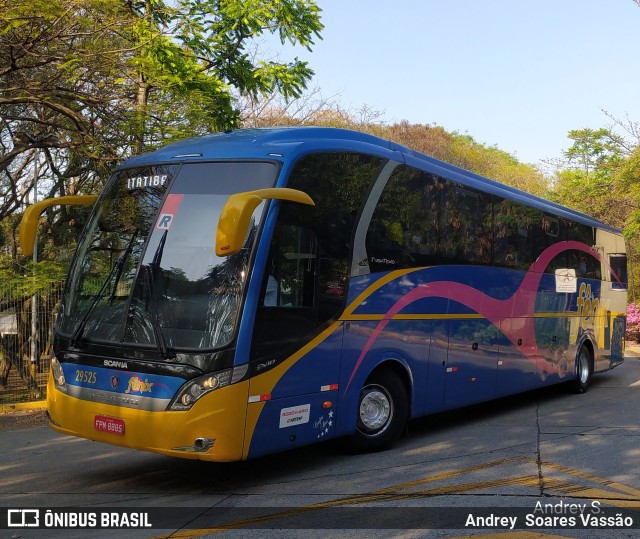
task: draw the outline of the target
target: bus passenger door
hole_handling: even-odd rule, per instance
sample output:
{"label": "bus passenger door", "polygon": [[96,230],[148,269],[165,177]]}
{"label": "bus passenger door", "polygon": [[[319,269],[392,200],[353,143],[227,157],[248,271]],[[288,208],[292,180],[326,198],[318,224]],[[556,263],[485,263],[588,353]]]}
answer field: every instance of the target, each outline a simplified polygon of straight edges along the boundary
{"label": "bus passenger door", "polygon": [[449,327],[449,342],[446,368],[445,397],[446,408],[454,408],[494,398],[496,389],[496,371],[498,359],[498,349],[499,333],[496,327],[488,321],[483,319],[467,318],[469,319],[451,320]]}
{"label": "bus passenger door", "polygon": [[324,266],[329,264],[324,260],[320,260],[316,233],[308,228],[290,224],[278,223],[264,273],[262,290],[257,307],[251,350],[250,368],[252,372],[248,409],[247,436],[250,457],[301,446],[330,436],[335,428],[335,420],[343,330],[340,323],[329,324],[328,318],[341,307],[343,299],[337,284],[326,282]]}
{"label": "bus passenger door", "polygon": [[424,414],[437,413],[444,409],[447,360],[449,331],[449,321],[445,320],[434,320],[430,322],[430,344],[424,408]]}

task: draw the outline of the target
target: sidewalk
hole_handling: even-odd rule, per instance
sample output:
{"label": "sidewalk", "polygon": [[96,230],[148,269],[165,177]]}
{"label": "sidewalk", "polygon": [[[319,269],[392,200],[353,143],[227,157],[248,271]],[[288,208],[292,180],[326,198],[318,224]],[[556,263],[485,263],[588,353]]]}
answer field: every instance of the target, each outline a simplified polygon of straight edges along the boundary
{"label": "sidewalk", "polygon": [[37,410],[28,410],[0,413],[0,431],[6,428],[24,427],[47,424],[47,417],[44,409]]}
{"label": "sidewalk", "polygon": [[11,413],[21,412],[42,411],[46,409],[46,400],[36,400],[38,401],[15,403],[0,403],[0,416]]}
{"label": "sidewalk", "polygon": [[640,343],[633,343],[627,342],[626,345],[625,354],[625,358],[640,358]]}

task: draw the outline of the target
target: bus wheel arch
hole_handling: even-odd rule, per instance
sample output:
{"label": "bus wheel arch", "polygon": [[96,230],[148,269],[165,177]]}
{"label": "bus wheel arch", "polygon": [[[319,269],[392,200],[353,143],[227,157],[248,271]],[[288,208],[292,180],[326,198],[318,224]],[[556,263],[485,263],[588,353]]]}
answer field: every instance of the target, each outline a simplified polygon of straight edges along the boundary
{"label": "bus wheel arch", "polygon": [[585,393],[589,386],[594,370],[594,350],[593,345],[589,339],[585,339],[578,348],[576,356],[574,370],[575,378],[572,383],[572,387],[575,393]]}
{"label": "bus wheel arch", "polygon": [[374,369],[368,376],[361,389],[357,399],[355,432],[345,440],[345,445],[350,451],[361,452],[379,451],[390,447],[400,436],[404,431],[410,416],[411,394],[410,376],[405,367],[396,361],[385,361]]}

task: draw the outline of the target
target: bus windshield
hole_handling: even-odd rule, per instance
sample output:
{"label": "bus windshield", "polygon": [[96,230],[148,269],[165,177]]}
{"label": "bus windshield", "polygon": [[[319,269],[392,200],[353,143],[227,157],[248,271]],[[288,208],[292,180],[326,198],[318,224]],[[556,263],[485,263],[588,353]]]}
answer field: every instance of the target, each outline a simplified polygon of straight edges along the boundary
{"label": "bus windshield", "polygon": [[264,204],[255,211],[244,248],[236,255],[218,258],[215,253],[215,232],[220,213],[229,196],[238,191],[273,187],[278,166],[267,162],[216,162],[158,166],[121,170],[114,174],[99,201],[80,241],[63,302],[58,328],[78,346],[83,342],[97,342],[157,348],[160,357],[170,357],[174,350],[210,350],[228,346],[234,338],[244,286],[247,280],[249,260]]}

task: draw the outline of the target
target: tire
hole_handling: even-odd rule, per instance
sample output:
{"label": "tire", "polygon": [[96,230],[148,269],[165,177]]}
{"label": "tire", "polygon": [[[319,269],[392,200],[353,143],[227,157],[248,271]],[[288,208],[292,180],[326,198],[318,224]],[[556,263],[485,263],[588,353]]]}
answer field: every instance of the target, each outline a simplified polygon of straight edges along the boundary
{"label": "tire", "polygon": [[593,370],[592,367],[592,361],[591,354],[587,346],[583,344],[580,349],[575,361],[575,379],[572,383],[572,386],[575,393],[581,394],[586,392],[590,383]]}
{"label": "tire", "polygon": [[409,403],[407,389],[397,374],[390,370],[386,369],[373,374],[367,381],[361,391],[358,399],[357,414],[357,424],[355,433],[344,441],[348,450],[356,452],[369,452],[387,449],[397,440],[404,430],[408,421]]}

